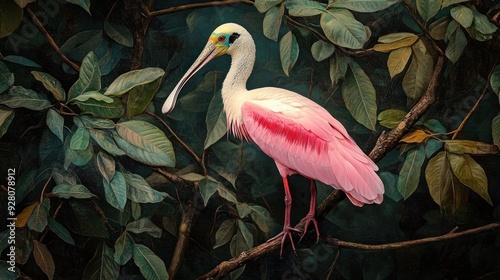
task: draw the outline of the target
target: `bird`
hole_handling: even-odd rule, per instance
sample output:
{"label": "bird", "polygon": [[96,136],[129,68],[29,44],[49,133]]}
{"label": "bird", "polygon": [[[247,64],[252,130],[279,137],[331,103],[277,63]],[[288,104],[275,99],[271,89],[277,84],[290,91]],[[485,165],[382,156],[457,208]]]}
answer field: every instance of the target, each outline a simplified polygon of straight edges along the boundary
{"label": "bird", "polygon": [[177,98],[182,88],[193,75],[210,61],[215,58],[226,54],[231,56],[231,66],[223,82],[221,93],[228,129],[234,136],[255,144],[267,155],[273,159],[283,180],[285,212],[282,232],[270,239],[281,238],[280,256],[282,256],[284,243],[289,239],[294,252],[296,251],[292,233],[302,231],[291,226],[290,221],[292,198],[287,178],[295,173],[310,179],[310,204],[309,211],[303,219],[305,223],[300,240],[304,237],[310,223],[315,228],[317,242],[320,235],[315,215],[316,203],[316,180],[343,191],[351,202],[357,206],[374,203],[379,204],[383,202],[384,185],[377,173],[378,167],[361,149],[348,133],[344,126],[324,108],[310,99],[298,93],[277,87],[266,87],[248,90],[246,84],[255,64],[256,48],[252,36],[244,27],[235,23],[225,23],[216,28],[210,36],[202,52],[173,89],[162,106],[162,113],[167,115],[174,109]]}

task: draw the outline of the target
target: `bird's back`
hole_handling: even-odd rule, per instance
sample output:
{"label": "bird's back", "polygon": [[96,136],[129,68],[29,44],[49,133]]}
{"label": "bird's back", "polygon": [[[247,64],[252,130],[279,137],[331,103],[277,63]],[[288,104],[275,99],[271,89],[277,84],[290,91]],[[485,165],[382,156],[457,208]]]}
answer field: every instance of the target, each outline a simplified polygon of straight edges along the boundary
{"label": "bird's back", "polygon": [[262,88],[247,92],[253,97],[244,103],[241,109],[245,134],[254,142],[268,155],[275,160],[282,176],[298,173],[306,177],[317,180],[343,190],[354,204],[360,206],[366,203],[381,203],[384,190],[382,181],[375,172],[378,168],[372,160],[364,154],[347,132],[343,125],[335,119],[322,107],[309,99],[291,91],[278,88]]}

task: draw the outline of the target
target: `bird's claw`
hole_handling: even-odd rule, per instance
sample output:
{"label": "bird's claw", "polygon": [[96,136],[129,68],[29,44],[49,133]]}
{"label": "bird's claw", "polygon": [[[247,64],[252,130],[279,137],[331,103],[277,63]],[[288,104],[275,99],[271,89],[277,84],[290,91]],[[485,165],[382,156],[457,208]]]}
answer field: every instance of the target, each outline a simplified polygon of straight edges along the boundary
{"label": "bird's claw", "polygon": [[296,253],[296,250],[292,235],[292,232],[296,232],[300,233],[301,232],[299,229],[288,226],[283,227],[283,231],[274,237],[269,240],[269,241],[274,240],[280,237],[282,237],[281,241],[280,258],[282,258],[283,248],[284,248],[284,244],[287,238],[290,239],[290,242],[292,246],[293,252]]}
{"label": "bird's claw", "polygon": [[299,240],[299,244],[300,243],[307,232],[308,227],[311,222],[314,225],[316,233],[316,243],[320,242],[319,241],[320,234],[319,233],[318,224],[314,216],[315,215],[309,215],[309,214],[306,216],[301,220],[305,221],[304,230]]}

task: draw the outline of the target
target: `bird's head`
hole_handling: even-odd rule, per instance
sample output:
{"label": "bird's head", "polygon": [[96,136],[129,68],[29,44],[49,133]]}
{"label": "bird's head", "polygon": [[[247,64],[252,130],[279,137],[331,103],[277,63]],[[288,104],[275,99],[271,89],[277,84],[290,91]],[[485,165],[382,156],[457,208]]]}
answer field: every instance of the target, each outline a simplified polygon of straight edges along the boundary
{"label": "bird's head", "polygon": [[231,55],[234,51],[238,49],[241,44],[242,38],[251,38],[251,37],[247,30],[235,23],[227,23],[220,26],[213,31],[207,43],[199,56],[193,64],[188,70],[173,90],[163,105],[162,109],[162,113],[167,114],[171,112],[174,108],[178,95],[185,84],[194,74],[210,61],[216,57],[226,54]]}

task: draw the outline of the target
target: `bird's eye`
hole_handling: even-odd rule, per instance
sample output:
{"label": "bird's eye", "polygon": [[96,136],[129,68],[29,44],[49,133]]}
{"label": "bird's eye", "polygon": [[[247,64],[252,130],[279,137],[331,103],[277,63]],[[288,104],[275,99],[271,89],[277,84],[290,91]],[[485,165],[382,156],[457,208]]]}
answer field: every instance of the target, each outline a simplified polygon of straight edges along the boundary
{"label": "bird's eye", "polygon": [[220,42],[224,42],[226,40],[226,36],[225,35],[222,35],[218,36],[218,41]]}

